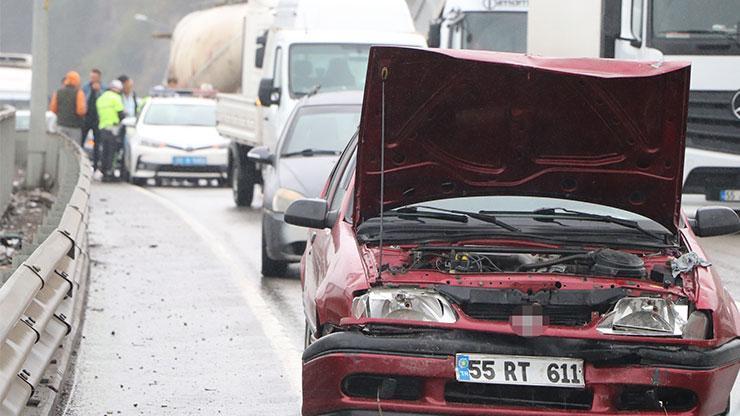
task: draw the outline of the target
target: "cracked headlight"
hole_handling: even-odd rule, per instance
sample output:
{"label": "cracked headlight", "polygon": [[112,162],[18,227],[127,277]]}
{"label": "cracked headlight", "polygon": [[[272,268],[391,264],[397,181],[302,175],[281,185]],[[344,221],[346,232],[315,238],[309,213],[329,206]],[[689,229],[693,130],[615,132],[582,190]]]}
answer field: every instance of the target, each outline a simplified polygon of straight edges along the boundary
{"label": "cracked headlight", "polygon": [[354,318],[375,318],[450,323],[456,322],[457,318],[448,300],[433,290],[409,288],[380,288],[371,289],[366,293],[353,299],[352,310]]}
{"label": "cracked headlight", "polygon": [[290,204],[296,200],[304,198],[304,195],[296,191],[290,189],[284,188],[279,188],[276,192],[273,198],[272,203],[272,210],[275,212],[285,212]]}
{"label": "cracked headlight", "polygon": [[615,306],[613,311],[605,315],[597,328],[601,332],[607,334],[641,336],[682,336],[684,327],[686,325],[688,309],[687,305],[677,305],[667,299],[647,297],[627,297],[619,300]]}

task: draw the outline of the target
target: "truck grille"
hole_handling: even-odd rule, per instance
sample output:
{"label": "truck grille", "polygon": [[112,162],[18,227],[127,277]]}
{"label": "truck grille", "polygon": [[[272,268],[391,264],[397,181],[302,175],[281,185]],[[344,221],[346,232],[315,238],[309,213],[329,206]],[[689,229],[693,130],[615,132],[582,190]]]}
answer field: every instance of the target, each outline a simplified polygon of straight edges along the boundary
{"label": "truck grille", "polygon": [[740,120],[733,113],[731,101],[736,91],[691,91],[689,97],[687,136],[687,146],[696,148],[735,154],[740,154]]}
{"label": "truck grille", "polygon": [[445,398],[447,402],[515,407],[542,408],[568,410],[587,410],[592,408],[593,394],[587,390],[556,387],[544,387],[496,385],[450,382],[445,385]]}

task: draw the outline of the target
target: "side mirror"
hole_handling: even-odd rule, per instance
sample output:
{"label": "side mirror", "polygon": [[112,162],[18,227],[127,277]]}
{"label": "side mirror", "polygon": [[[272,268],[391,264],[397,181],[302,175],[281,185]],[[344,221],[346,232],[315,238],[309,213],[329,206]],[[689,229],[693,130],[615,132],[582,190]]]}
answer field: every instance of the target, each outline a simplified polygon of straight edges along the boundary
{"label": "side mirror", "polygon": [[259,85],[258,96],[260,101],[263,106],[270,106],[274,104],[279,104],[280,100],[280,89],[273,87],[273,79],[269,78],[262,78]]}
{"label": "side mirror", "polygon": [[302,227],[320,229],[328,228],[327,214],[328,208],[328,204],[326,200],[313,198],[311,199],[300,199],[293,202],[287,209],[284,215],[284,219],[286,223]]}
{"label": "side mirror", "polygon": [[255,53],[255,68],[262,68],[263,66],[266,46],[267,40],[267,30],[262,35],[257,37],[256,40],[257,47]]}
{"label": "side mirror", "polygon": [[252,149],[248,152],[247,156],[248,160],[258,164],[268,164],[272,165],[275,161],[275,157],[267,146],[260,146]]}
{"label": "side mirror", "polygon": [[441,27],[442,23],[438,18],[430,23],[427,35],[427,43],[430,48],[439,48],[441,44]]}
{"label": "side mirror", "polygon": [[731,208],[725,207],[703,207],[696,210],[696,215],[694,219],[689,220],[691,227],[696,235],[700,237],[706,237],[732,234],[740,231],[740,217]]}
{"label": "side mirror", "polygon": [[132,116],[128,117],[127,117],[122,120],[122,125],[128,128],[134,128],[136,124],[136,118]]}
{"label": "side mirror", "polygon": [[255,67],[260,69],[263,67],[265,52],[265,48],[264,46],[260,46],[256,49],[255,54]]}

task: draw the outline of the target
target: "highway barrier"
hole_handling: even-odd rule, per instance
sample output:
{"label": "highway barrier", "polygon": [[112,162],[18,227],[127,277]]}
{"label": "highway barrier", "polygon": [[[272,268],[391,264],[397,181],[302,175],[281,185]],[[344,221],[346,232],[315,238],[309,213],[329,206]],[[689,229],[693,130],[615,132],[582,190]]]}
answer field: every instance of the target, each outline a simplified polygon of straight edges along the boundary
{"label": "highway barrier", "polygon": [[[12,271],[0,274],[0,384],[0,415],[37,414],[51,414],[76,341],[84,304],[89,266],[87,233],[88,207],[92,171],[89,161],[77,143],[58,134],[47,133],[45,137],[48,155],[53,161],[47,164],[47,173],[53,186],[54,201],[31,241],[25,241],[20,252],[14,255]],[[6,141],[14,142],[14,128],[8,136],[6,113],[0,113],[0,146]],[[4,183],[7,165],[5,147],[0,147],[2,173]]]}

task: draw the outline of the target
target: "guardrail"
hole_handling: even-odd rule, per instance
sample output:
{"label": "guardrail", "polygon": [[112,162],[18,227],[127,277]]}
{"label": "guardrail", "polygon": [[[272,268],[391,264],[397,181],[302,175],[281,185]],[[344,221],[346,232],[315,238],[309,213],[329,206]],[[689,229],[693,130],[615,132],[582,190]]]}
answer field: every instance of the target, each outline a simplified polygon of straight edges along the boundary
{"label": "guardrail", "polygon": [[15,174],[15,109],[11,107],[7,107],[0,108],[0,217],[3,214],[11,199],[13,179]]}
{"label": "guardrail", "polygon": [[[89,266],[87,251],[87,230],[88,206],[91,178],[91,167],[81,148],[71,140],[58,134],[46,134],[47,149],[59,149],[55,161],[55,200],[32,242],[25,243],[20,253],[13,258],[14,270],[0,288],[0,415],[15,415],[26,413],[49,414],[53,407],[79,326]],[[45,384],[49,389],[38,389]]]}

